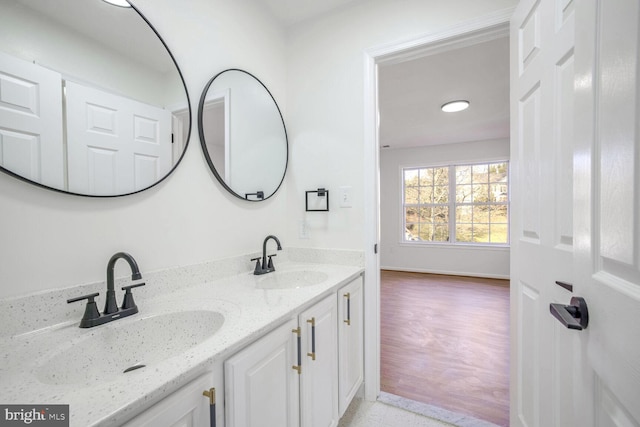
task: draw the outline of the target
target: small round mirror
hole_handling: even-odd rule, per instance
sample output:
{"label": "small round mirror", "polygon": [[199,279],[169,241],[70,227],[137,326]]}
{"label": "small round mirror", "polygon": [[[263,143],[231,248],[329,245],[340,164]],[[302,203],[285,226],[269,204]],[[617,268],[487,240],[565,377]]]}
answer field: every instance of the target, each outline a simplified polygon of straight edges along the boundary
{"label": "small round mirror", "polygon": [[264,84],[250,73],[237,69],[230,69],[221,72],[212,78],[205,87],[199,102],[198,123],[202,147],[207,161],[212,171],[221,184],[234,195],[245,200],[254,201],[262,201],[272,196],[279,188],[284,178],[288,160],[288,147],[286,130],[282,115],[274,98]]}

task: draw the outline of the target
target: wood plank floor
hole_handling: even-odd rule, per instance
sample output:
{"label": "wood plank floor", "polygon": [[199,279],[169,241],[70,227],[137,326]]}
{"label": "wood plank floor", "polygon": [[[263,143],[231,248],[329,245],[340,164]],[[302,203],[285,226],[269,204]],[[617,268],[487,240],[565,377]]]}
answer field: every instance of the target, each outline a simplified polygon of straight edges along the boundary
{"label": "wood plank floor", "polygon": [[386,392],[485,420],[501,426],[509,425],[509,281],[502,280],[388,271],[381,271],[381,389]]}

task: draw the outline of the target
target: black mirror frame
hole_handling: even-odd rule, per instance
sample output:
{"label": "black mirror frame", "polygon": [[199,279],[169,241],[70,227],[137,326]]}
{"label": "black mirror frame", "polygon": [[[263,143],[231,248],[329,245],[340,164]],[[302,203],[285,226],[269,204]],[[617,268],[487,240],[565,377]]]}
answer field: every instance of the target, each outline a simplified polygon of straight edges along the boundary
{"label": "black mirror frame", "polygon": [[[288,157],[289,151],[288,136],[285,123],[280,109],[275,99],[263,82],[251,73],[241,69],[233,68],[222,70],[208,81],[203,90],[200,99],[198,109],[198,128],[201,146],[207,163],[210,169],[220,184],[230,193],[239,199],[251,202],[261,202],[268,199],[276,194],[284,181],[288,167]],[[216,78],[222,74],[229,71],[238,71],[246,74],[255,79],[262,86],[272,99],[282,122],[285,137],[286,149],[286,154],[285,165],[280,182],[274,191],[269,196],[256,199],[248,199],[237,193],[225,182],[216,169],[210,156],[207,148],[204,134],[203,117],[203,110],[208,90]]]}
{"label": "black mirror frame", "polygon": [[38,187],[64,194],[93,198],[110,198],[121,197],[139,193],[147,190],[159,184],[172,174],[181,162],[184,157],[189,145],[193,120],[190,99],[187,87],[182,73],[171,51],[156,29],[137,7],[130,2],[131,7],[142,19],[154,33],[165,48],[176,68],[184,89],[189,113],[189,126],[187,139],[185,143],[184,148],[180,157],[170,170],[161,178],[153,184],[142,189],[127,193],[110,195],[96,195],[77,193],[56,188],[51,187],[28,179],[0,166],[0,171],[22,181]]}

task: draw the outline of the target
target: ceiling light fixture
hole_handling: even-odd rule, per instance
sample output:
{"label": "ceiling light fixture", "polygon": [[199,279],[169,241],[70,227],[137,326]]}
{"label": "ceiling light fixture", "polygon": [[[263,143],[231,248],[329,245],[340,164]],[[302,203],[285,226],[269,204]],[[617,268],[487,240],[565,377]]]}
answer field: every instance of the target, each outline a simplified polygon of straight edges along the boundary
{"label": "ceiling light fixture", "polygon": [[447,112],[458,112],[464,110],[468,108],[470,104],[469,101],[463,100],[458,100],[454,101],[448,102],[441,106],[442,111]]}
{"label": "ceiling light fixture", "polygon": [[103,1],[112,5],[120,7],[130,8],[132,7],[130,3],[126,0],[103,0]]}

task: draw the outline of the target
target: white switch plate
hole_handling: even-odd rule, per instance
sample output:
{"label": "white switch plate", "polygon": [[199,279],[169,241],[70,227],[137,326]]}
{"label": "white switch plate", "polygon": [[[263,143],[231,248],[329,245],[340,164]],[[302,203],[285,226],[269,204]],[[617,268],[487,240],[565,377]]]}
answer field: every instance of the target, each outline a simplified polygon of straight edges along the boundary
{"label": "white switch plate", "polygon": [[342,208],[351,208],[352,206],[352,187],[350,186],[343,186],[339,188],[339,206]]}

